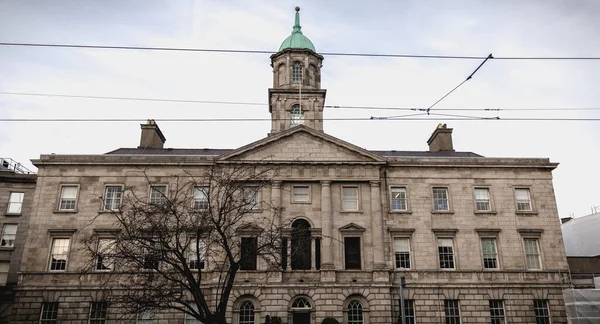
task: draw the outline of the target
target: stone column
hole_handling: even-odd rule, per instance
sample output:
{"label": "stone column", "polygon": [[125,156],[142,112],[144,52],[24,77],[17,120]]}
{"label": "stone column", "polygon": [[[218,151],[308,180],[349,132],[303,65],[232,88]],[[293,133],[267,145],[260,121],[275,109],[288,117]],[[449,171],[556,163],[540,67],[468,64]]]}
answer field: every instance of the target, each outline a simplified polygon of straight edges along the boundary
{"label": "stone column", "polygon": [[312,238],[311,236],[311,270],[316,270],[316,241],[313,236]]}
{"label": "stone column", "polygon": [[375,269],[381,269],[386,267],[384,256],[383,241],[383,217],[381,208],[380,185],[380,181],[370,181],[370,192],[371,198],[370,202],[371,208],[371,223],[372,231],[373,253],[373,264]]}
{"label": "stone column", "polygon": [[333,224],[332,219],[331,185],[331,181],[321,181],[321,211],[322,233],[322,247],[321,252],[322,258],[321,269],[334,269],[333,251],[332,236],[333,238],[332,228]]}
{"label": "stone column", "polygon": [[272,221],[276,223],[279,227],[282,223],[281,206],[281,187],[282,181],[277,180],[273,181],[272,180],[271,193],[271,201],[273,209],[273,217]]}

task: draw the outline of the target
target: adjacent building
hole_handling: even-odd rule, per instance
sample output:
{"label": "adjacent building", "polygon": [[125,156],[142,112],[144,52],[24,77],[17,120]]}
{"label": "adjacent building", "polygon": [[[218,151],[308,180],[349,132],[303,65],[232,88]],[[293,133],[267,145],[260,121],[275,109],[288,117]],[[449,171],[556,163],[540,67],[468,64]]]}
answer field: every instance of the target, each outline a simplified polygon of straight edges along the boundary
{"label": "adjacent building", "polygon": [[[97,284],[81,279],[80,264],[86,259],[81,250],[81,238],[100,230],[101,219],[111,217],[105,212],[105,199],[120,187],[138,187],[140,192],[150,192],[145,176],[169,185],[173,174],[194,173],[215,163],[278,164],[282,170],[258,196],[280,207],[285,221],[310,229],[309,255],[284,265],[280,277],[265,279],[266,266],[258,262],[256,269],[239,272],[228,312],[230,322],[239,324],[264,323],[267,316],[280,316],[286,324],[319,323],[326,317],[335,317],[342,323],[395,323],[399,317],[399,284],[402,276],[405,280],[404,295],[407,323],[567,323],[561,285],[568,271],[552,182],[552,172],[558,165],[542,158],[488,158],[472,152],[455,151],[450,127],[438,125],[427,142],[429,149],[425,151],[402,151],[401,146],[389,151],[371,151],[324,133],[323,117],[326,90],[321,88],[322,57],[308,38],[303,36],[297,11],[292,33],[271,58],[274,86],[268,90],[272,124],[268,137],[236,149],[164,149],[165,137],[154,120],[142,125],[141,147],[119,149],[99,155],[44,155],[32,162],[38,167],[38,177],[16,306],[12,316],[15,323],[59,322],[64,323],[86,323],[94,313],[93,324],[110,321],[111,310],[99,313],[94,311],[101,301],[95,291]],[[184,323],[184,314],[157,314],[154,319],[140,318],[138,323]],[[89,220],[99,216],[100,221],[91,225]],[[211,264],[206,264],[204,271],[211,271]]]}

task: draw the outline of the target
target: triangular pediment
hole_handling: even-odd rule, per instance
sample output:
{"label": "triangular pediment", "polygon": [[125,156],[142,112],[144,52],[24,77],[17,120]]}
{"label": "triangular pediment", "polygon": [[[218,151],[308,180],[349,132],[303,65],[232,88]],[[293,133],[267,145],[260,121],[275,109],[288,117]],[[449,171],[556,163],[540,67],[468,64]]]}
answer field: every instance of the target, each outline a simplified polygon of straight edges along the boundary
{"label": "triangular pediment", "polygon": [[329,135],[323,133],[302,125],[301,125],[250,144],[240,148],[218,158],[219,161],[278,162],[306,162],[329,163],[382,163],[386,162],[381,157],[366,150]]}
{"label": "triangular pediment", "polygon": [[351,223],[339,228],[339,231],[344,232],[364,232],[366,229],[354,223]]}
{"label": "triangular pediment", "polygon": [[239,233],[258,233],[262,232],[262,228],[259,227],[253,224],[244,224],[237,228],[236,231]]}

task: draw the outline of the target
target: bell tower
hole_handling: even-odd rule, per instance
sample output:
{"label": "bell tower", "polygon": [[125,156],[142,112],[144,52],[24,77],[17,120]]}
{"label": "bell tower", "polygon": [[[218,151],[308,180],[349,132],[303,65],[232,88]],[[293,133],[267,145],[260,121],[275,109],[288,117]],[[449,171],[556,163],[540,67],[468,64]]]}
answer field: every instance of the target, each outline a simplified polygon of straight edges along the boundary
{"label": "bell tower", "polygon": [[273,69],[273,87],[269,89],[269,109],[272,119],[271,135],[289,129],[298,125],[304,125],[323,132],[323,111],[326,94],[326,90],[321,88],[321,71],[323,56],[317,54],[314,46],[310,40],[302,34],[299,15],[300,8],[296,6],[295,21],[292,33],[282,43],[277,53],[271,56],[271,65]]}

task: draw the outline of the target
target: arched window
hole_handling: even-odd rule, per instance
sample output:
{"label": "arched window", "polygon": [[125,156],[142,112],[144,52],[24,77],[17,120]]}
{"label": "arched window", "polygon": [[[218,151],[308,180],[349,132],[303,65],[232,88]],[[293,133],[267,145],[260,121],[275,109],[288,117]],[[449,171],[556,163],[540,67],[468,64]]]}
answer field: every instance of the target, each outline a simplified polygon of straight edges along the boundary
{"label": "arched window", "polygon": [[310,224],[305,219],[298,219],[292,223],[291,242],[291,264],[292,270],[311,270],[311,239]]}
{"label": "arched window", "polygon": [[249,301],[245,301],[240,304],[239,311],[239,319],[238,323],[241,324],[254,324],[255,322],[255,309],[253,303]]}
{"label": "arched window", "polygon": [[298,310],[301,309],[308,309],[312,308],[310,301],[309,301],[305,298],[301,297],[297,299],[292,303],[292,309]]}
{"label": "arched window", "polygon": [[357,300],[353,300],[348,304],[347,315],[347,323],[350,324],[364,324],[363,309],[362,304]]}
{"label": "arched window", "polygon": [[301,63],[297,61],[292,64],[292,83],[297,84],[303,83],[302,82],[302,63]]}
{"label": "arched window", "polygon": [[302,107],[297,104],[292,107],[291,112],[291,119],[290,117],[291,126],[301,125],[304,124],[304,113]]}

